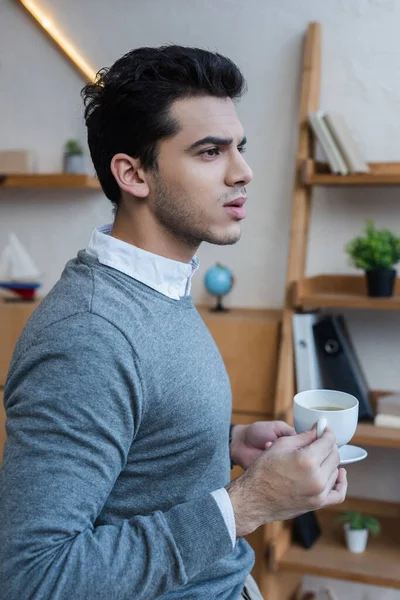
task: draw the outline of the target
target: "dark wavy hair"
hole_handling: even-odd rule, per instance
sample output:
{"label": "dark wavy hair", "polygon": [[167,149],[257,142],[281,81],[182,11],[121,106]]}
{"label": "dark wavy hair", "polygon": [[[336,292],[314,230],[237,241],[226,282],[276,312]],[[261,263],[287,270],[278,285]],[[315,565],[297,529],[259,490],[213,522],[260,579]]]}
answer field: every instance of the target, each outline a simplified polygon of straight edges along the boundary
{"label": "dark wavy hair", "polygon": [[110,169],[112,157],[117,153],[123,153],[139,159],[144,170],[157,169],[157,151],[159,141],[179,133],[180,124],[171,115],[169,109],[174,101],[184,98],[210,95],[221,98],[239,99],[246,92],[246,82],[238,67],[226,56],[201,49],[171,45],[156,48],[144,47],[130,51],[108,68],[100,69],[94,83],[86,84],[81,93],[85,107],[85,120],[91,157],[104,193],[118,209],[120,198],[120,189]]}

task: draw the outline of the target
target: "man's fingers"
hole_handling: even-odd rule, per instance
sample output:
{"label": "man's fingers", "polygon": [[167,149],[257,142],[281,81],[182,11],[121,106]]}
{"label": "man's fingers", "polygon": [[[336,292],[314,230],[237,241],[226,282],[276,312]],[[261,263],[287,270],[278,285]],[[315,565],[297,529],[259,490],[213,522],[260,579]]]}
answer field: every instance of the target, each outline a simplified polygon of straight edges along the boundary
{"label": "man's fingers", "polygon": [[292,436],[285,438],[285,448],[293,450],[303,448],[309,446],[316,441],[317,437],[315,428],[312,430],[308,431]]}
{"label": "man's fingers", "polygon": [[325,488],[327,491],[327,495],[328,497],[330,491],[335,488],[338,478],[339,474],[337,466],[332,473],[330,475],[327,481]]}
{"label": "man's fingers", "polygon": [[340,469],[339,467],[338,480],[337,478],[336,486],[344,483],[347,484],[347,472],[345,468],[341,467]]}
{"label": "man's fingers", "polygon": [[341,503],[345,499],[347,490],[347,471],[343,468],[339,469],[338,477],[336,483],[333,488],[329,493],[327,497],[326,506]]}
{"label": "man's fingers", "polygon": [[275,425],[274,429],[277,436],[278,437],[288,436],[292,436],[296,435],[295,429],[286,423],[287,422],[281,421],[276,421],[274,425]]}
{"label": "man's fingers", "polygon": [[306,447],[313,443],[316,439],[316,431],[312,430],[297,435],[285,436],[280,437],[273,442],[272,446],[269,451],[275,454],[288,453],[296,451]]}
{"label": "man's fingers", "polygon": [[322,463],[320,469],[321,467],[321,472],[326,478],[330,477],[333,472],[337,472],[338,467],[340,463],[340,457],[338,448],[335,444],[331,452],[325,459]]}
{"label": "man's fingers", "polygon": [[336,437],[334,433],[328,429],[326,429],[321,437],[317,439],[310,445],[308,450],[316,457],[320,465],[324,464],[323,463],[333,451],[336,445]]}

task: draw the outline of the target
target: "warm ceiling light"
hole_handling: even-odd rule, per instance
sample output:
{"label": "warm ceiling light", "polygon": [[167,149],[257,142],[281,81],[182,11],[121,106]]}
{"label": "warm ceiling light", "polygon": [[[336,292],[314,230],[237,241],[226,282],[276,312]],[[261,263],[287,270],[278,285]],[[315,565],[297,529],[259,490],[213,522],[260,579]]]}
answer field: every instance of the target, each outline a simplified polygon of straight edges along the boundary
{"label": "warm ceiling light", "polygon": [[85,80],[94,81],[96,77],[96,71],[90,67],[68,40],[61,34],[52,22],[32,0],[18,0],[34,18],[37,22],[71,61],[78,70],[84,76]]}

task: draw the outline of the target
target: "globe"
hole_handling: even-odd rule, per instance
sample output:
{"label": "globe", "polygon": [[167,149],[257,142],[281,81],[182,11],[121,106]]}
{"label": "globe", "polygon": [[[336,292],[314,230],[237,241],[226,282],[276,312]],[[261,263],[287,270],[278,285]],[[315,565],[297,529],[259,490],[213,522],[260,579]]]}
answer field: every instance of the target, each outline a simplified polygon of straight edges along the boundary
{"label": "globe", "polygon": [[222,304],[222,298],[231,291],[235,280],[233,273],[228,267],[223,265],[220,263],[216,263],[216,265],[210,268],[206,273],[204,279],[204,283],[207,291],[212,295],[217,297],[217,303],[213,311],[228,311]]}

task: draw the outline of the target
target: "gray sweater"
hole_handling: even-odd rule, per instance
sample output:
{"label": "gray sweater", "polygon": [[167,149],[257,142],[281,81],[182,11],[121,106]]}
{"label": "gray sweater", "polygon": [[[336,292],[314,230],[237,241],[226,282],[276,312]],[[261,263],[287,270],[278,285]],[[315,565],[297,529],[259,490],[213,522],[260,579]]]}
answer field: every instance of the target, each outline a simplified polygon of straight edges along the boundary
{"label": "gray sweater", "polygon": [[225,522],[211,492],[228,484],[230,478],[228,436],[231,413],[231,395],[228,377],[218,349],[189,296],[176,302],[118,271],[105,266],[82,250],[76,259],[68,263],[61,278],[32,315],[16,346],[5,387],[7,438],[0,478],[0,600],[67,600],[236,599],[253,564],[253,552],[244,539],[237,540],[234,550]]}

